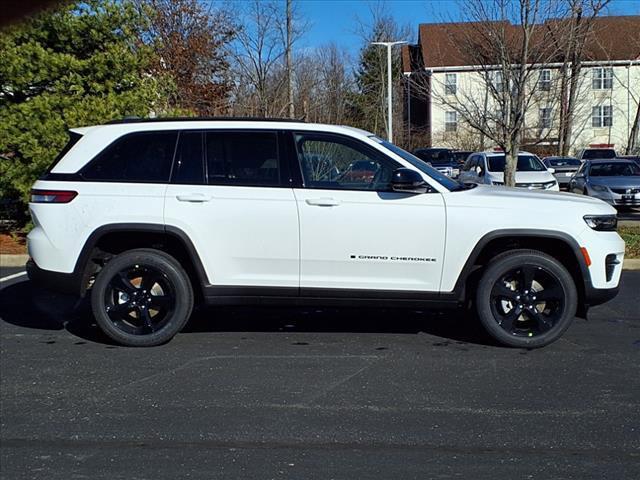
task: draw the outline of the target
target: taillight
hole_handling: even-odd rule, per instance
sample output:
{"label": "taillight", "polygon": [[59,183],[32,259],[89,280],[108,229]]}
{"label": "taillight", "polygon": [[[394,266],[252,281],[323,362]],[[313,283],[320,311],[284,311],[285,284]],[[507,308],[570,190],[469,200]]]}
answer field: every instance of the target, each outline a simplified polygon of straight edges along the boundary
{"label": "taillight", "polygon": [[57,190],[43,190],[31,189],[31,203],[58,203],[58,204],[71,202],[79,193],[75,191]]}

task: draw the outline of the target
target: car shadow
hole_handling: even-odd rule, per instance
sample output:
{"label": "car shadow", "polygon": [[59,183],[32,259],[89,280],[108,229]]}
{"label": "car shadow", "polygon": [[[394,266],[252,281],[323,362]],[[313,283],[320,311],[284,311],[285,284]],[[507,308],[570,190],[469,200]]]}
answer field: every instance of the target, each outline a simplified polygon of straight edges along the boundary
{"label": "car shadow", "polygon": [[[497,344],[483,331],[474,315],[464,310],[430,311],[396,308],[324,308],[306,307],[242,306],[238,307],[200,307],[195,310],[189,322],[183,330],[183,334],[206,332],[331,332],[397,334],[427,334],[440,337],[444,340],[492,346]],[[111,345],[115,344],[95,325],[88,300],[79,301],[72,297],[35,289],[29,280],[2,288],[0,292],[0,319],[7,323],[26,328],[51,331],[66,330],[72,334],[85,340]]]}

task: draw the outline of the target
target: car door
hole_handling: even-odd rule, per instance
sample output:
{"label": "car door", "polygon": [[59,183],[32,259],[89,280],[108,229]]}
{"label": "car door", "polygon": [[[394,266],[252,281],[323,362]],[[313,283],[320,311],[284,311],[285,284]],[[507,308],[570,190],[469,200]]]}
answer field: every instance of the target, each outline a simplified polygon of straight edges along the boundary
{"label": "car door", "polygon": [[589,162],[585,160],[582,164],[579,169],[570,180],[569,189],[571,192],[578,193],[583,193],[586,186],[586,175],[588,170]]}
{"label": "car door", "polygon": [[302,295],[312,295],[320,289],[354,289],[434,292],[439,290],[444,249],[445,221],[445,209],[442,195],[435,191],[423,194],[410,194],[390,191],[391,172],[402,165],[372,146],[347,136],[331,134],[298,132],[292,137],[302,173],[303,187],[294,189],[300,220],[300,282]]}
{"label": "car door", "polygon": [[[299,259],[298,214],[293,192],[289,185],[288,166],[281,156],[280,133],[273,131],[208,130],[208,131],[181,131],[175,156],[172,181],[166,191],[164,217],[167,226],[181,229],[189,236],[202,262],[210,284],[219,287],[218,292],[225,293],[224,287],[243,286],[243,290],[227,289],[228,292],[250,293],[248,287],[292,287],[291,293],[297,294],[299,278]],[[255,293],[269,293],[263,289]]]}
{"label": "car door", "polygon": [[460,175],[459,180],[464,183],[477,183],[478,180],[477,175],[476,168],[478,164],[479,155],[472,155],[466,162]]}

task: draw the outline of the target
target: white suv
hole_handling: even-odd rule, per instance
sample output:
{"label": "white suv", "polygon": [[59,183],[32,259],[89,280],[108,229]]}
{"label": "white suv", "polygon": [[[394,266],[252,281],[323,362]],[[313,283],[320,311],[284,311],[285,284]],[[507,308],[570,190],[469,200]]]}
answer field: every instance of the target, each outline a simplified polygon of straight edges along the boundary
{"label": "white suv", "polygon": [[[459,182],[503,186],[504,180],[505,154],[500,151],[488,151],[471,154],[465,163],[459,176]],[[516,186],[531,189],[537,189],[559,191],[559,185],[553,174],[556,171],[552,168],[547,168],[538,157],[527,152],[519,152],[516,170]]]}
{"label": "white suv", "polygon": [[149,346],[166,342],[185,326],[195,302],[219,305],[260,304],[363,306],[461,307],[473,304],[485,329],[501,344],[531,348],[545,345],[562,336],[576,314],[585,316],[587,308],[616,296],[625,244],[616,232],[616,210],[599,200],[568,194],[463,185],[448,178],[405,151],[365,131],[347,127],[279,121],[181,119],[157,121],[125,121],[71,130],[71,140],[56,163],[33,187],[30,208],[35,227],[29,235],[29,275],[33,281],[80,296],[90,295],[94,318],[107,335],[126,346]]}

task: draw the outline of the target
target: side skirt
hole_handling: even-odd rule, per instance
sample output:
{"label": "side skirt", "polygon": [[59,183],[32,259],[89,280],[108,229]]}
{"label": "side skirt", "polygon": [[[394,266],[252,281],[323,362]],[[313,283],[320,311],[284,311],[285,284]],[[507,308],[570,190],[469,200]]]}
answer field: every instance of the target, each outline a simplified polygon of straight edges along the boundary
{"label": "side skirt", "polygon": [[208,305],[270,305],[295,306],[371,307],[445,309],[456,308],[463,305],[453,296],[442,295],[436,292],[380,290],[340,289],[281,287],[246,287],[224,286],[207,286],[204,290],[205,294],[204,299]]}

